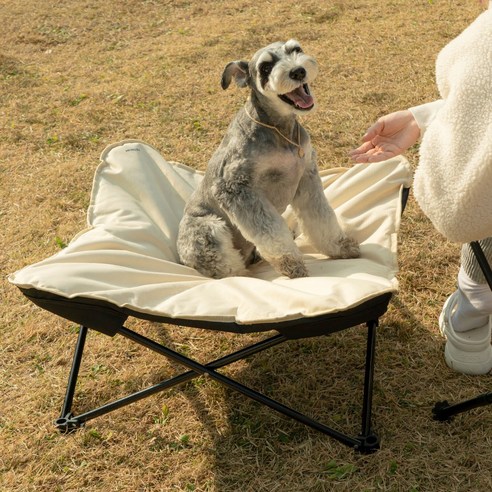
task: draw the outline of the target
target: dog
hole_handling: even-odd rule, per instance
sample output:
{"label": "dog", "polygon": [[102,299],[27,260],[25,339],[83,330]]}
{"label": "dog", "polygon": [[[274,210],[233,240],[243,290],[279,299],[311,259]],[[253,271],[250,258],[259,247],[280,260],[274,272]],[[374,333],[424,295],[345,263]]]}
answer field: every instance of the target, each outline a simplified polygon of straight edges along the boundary
{"label": "dog", "polygon": [[292,278],[307,277],[308,271],[292,234],[281,215],[290,203],[298,221],[302,231],[319,252],[332,258],[354,258],[359,256],[359,247],[356,241],[344,232],[325,196],[316,163],[316,155],[307,132],[299,123],[296,116],[307,114],[315,108],[315,102],[310,85],[318,74],[316,59],[304,53],[299,43],[292,39],[286,42],[277,42],[258,50],[250,61],[233,61],[227,64],[223,72],[221,85],[224,90],[229,87],[233,78],[237,86],[251,90],[249,98],[230,124],[222,141],[209,162],[203,180],[188,201],[179,227],[177,247],[181,263],[195,269],[207,277],[221,278],[246,274],[246,268],[260,258],[268,262],[279,274]]}

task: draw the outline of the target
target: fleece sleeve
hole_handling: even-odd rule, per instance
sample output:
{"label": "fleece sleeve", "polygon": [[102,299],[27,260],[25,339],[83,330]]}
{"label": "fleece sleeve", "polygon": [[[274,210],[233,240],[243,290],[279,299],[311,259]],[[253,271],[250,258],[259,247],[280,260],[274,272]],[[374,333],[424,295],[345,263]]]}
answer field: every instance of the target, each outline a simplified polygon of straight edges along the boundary
{"label": "fleece sleeve", "polygon": [[428,126],[421,143],[419,164],[415,173],[414,186],[414,194],[422,210],[430,218],[437,230],[451,241],[463,243],[492,236],[492,63],[489,50],[484,53],[478,48],[474,54],[463,59],[453,72],[448,92],[441,106]]}
{"label": "fleece sleeve", "polygon": [[444,101],[442,99],[410,108],[408,109],[413,115],[421,132],[421,138],[423,137],[428,127],[444,104]]}

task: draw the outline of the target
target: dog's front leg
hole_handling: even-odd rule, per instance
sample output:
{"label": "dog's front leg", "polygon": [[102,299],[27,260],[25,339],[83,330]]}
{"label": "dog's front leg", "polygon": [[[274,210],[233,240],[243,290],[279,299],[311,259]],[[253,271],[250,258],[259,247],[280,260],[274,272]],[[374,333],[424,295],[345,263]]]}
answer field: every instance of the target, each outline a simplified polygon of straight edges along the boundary
{"label": "dog's front leg", "polygon": [[215,197],[232,222],[238,229],[245,239],[254,244],[262,258],[271,264],[278,272],[291,278],[295,278],[308,276],[308,272],[301,254],[294,241],[292,233],[282,217],[268,200],[248,186],[223,182],[215,187],[214,192]]}
{"label": "dog's front leg", "polygon": [[346,235],[339,223],[335,213],[325,197],[321,180],[315,163],[313,162],[312,168],[305,172],[301,179],[295,196],[292,205],[303,232],[319,252],[333,258],[355,258],[360,256],[359,245],[354,239]]}

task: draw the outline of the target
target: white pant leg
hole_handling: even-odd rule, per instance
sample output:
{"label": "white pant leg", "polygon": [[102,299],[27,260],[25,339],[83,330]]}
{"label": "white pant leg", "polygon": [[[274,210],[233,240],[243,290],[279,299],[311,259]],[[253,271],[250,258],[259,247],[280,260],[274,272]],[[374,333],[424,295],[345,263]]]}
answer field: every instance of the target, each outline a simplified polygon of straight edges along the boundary
{"label": "white pant leg", "polygon": [[458,297],[456,309],[452,315],[452,323],[455,331],[466,331],[483,326],[488,323],[489,317],[492,313],[492,292],[488,284],[478,283],[471,279],[466,273],[463,267],[461,267],[458,276]]}

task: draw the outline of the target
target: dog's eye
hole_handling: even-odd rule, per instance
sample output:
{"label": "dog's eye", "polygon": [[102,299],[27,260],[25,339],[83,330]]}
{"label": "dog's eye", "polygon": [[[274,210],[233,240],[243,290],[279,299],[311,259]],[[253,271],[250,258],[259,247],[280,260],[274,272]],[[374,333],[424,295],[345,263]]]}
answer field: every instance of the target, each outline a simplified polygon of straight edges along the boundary
{"label": "dog's eye", "polygon": [[294,53],[303,53],[303,51],[301,47],[299,46],[297,46],[292,49],[293,54]]}
{"label": "dog's eye", "polygon": [[274,63],[270,62],[265,62],[260,65],[259,70],[260,74],[264,77],[268,77],[272,71],[273,69]]}

